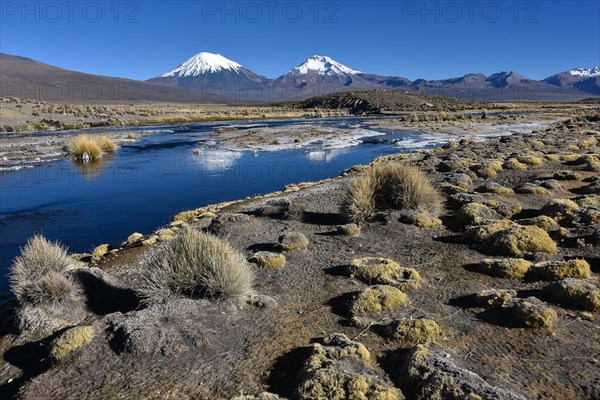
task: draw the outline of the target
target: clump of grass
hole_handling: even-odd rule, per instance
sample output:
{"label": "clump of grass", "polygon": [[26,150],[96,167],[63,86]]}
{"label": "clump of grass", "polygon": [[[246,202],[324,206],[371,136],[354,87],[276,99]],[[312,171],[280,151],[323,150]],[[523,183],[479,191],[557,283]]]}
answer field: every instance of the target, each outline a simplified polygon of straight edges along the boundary
{"label": "clump of grass", "polygon": [[42,294],[49,294],[51,299],[60,299],[60,288],[64,289],[67,285],[63,279],[59,278],[67,269],[72,262],[65,247],[56,242],[52,242],[40,235],[34,235],[21,250],[21,254],[14,259],[9,279],[12,292],[21,303],[36,304],[44,303],[46,300]]}
{"label": "clump of grass", "polygon": [[351,221],[358,223],[362,222],[371,218],[375,215],[376,211],[375,196],[376,184],[372,175],[367,173],[366,174],[355,178],[351,181],[345,196],[343,206],[342,206],[344,214],[348,216]]}
{"label": "clump of grass", "polygon": [[361,222],[374,216],[377,208],[382,209],[391,208],[426,211],[436,216],[440,211],[442,206],[442,198],[439,191],[432,185],[425,173],[418,169],[410,166],[397,163],[387,163],[383,164],[375,164],[368,168],[365,174],[354,179],[348,189],[342,210],[352,222]]}
{"label": "clump of grass", "polygon": [[243,301],[251,293],[254,275],[242,254],[236,250],[228,243],[214,236],[186,227],[181,235],[168,242],[160,251],[151,255],[144,269],[141,273],[138,285],[138,291],[147,303],[160,303],[175,295],[180,295],[192,297],[205,296],[219,300]]}
{"label": "clump of grass", "polygon": [[84,154],[86,154],[92,159],[99,157],[102,153],[101,147],[88,135],[81,134],[74,137],[69,144],[69,151],[75,158],[80,159],[84,157]]}
{"label": "clump of grass", "polygon": [[30,239],[13,262],[9,278],[11,291],[15,296],[19,304],[16,312],[19,326],[22,331],[30,331],[48,335],[77,321],[81,316],[81,290],[68,273],[72,261],[67,253],[67,249],[56,242],[49,241],[39,234]]}
{"label": "clump of grass", "polygon": [[102,136],[97,140],[97,144],[103,152],[110,153],[116,152],[117,146],[114,141],[110,138],[106,136]]}
{"label": "clump of grass", "polygon": [[74,137],[69,144],[68,148],[70,152],[74,157],[75,159],[87,161],[91,161],[99,157],[104,153],[111,153],[116,152],[117,146],[113,140],[107,136],[103,136],[97,139],[93,139],[90,135],[81,134]]}

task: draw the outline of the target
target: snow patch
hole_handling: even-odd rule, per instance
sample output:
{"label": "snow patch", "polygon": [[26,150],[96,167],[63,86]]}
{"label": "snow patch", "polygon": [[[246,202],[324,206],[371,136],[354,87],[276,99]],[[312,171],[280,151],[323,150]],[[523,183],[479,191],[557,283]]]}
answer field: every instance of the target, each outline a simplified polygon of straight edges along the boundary
{"label": "snow patch", "polygon": [[202,52],[195,55],[176,68],[164,74],[160,75],[161,78],[172,77],[183,77],[196,76],[207,73],[216,73],[225,70],[229,70],[239,74],[243,66],[220,55],[206,52]]}
{"label": "snow patch", "polygon": [[600,66],[595,66],[597,67],[589,68],[576,68],[569,71],[568,71],[570,75],[588,78],[591,77],[595,77],[600,76]]}
{"label": "snow patch", "polygon": [[320,56],[316,55],[310,57],[302,64],[290,71],[291,74],[296,75],[305,75],[312,71],[320,75],[336,75],[350,74],[352,75],[361,73],[361,71],[355,70],[344,65],[326,56]]}

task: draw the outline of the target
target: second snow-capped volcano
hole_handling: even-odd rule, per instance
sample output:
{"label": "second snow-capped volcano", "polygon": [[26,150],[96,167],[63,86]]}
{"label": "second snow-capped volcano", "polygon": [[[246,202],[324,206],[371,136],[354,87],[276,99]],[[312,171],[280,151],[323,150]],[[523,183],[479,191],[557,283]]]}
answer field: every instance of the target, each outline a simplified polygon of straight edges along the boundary
{"label": "second snow-capped volcano", "polygon": [[290,71],[289,73],[293,75],[305,75],[312,72],[321,75],[335,75],[333,74],[341,75],[346,74],[353,75],[361,73],[361,72],[348,67],[326,56],[321,56],[315,55],[308,58],[306,61]]}

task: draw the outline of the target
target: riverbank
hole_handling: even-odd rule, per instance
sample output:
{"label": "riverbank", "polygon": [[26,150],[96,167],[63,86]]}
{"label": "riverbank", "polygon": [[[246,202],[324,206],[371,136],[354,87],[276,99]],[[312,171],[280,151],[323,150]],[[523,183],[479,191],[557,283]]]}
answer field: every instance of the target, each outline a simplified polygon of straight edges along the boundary
{"label": "riverbank", "polygon": [[[450,142],[439,149],[387,156],[375,161],[378,165],[398,161],[419,167],[442,192],[445,201],[438,223],[425,224],[394,210],[381,210],[374,219],[361,224],[358,236],[348,236],[336,227],[346,222],[340,208],[350,181],[366,167],[360,165],[338,178],[312,184],[294,185],[279,193],[206,207],[179,214],[170,225],[149,235],[134,236],[123,248],[107,252],[80,272],[94,275],[85,291],[89,306],[83,325],[93,327],[94,336],[86,345],[56,363],[39,363],[53,338],[32,339],[15,331],[4,318],[1,342],[5,360],[0,375],[8,390],[20,390],[21,398],[112,398],[119,397],[219,399],[270,391],[284,398],[297,398],[308,379],[313,385],[321,372],[339,384],[349,376],[360,377],[369,389],[377,381],[379,390],[402,390],[407,399],[420,399],[418,391],[452,390],[464,397],[495,392],[501,399],[540,398],[593,399],[600,393],[594,349],[599,341],[598,309],[566,297],[557,300],[551,289],[566,276],[516,275],[480,267],[488,257],[505,260],[521,257],[538,269],[579,258],[589,265],[572,281],[589,291],[590,299],[600,298],[598,164],[600,116],[589,114],[525,132],[479,141]],[[146,260],[186,226],[218,233],[250,259],[258,251],[276,251],[279,235],[299,231],[309,239],[307,249],[285,253],[285,266],[280,269],[252,267],[256,275],[254,289],[263,297],[236,311],[207,300],[173,300],[168,307],[138,308],[134,294],[136,273],[144,268]],[[409,302],[401,307],[368,315],[366,325],[357,324],[355,303],[362,292],[374,288],[349,271],[348,264],[363,257],[384,257],[419,272],[420,282],[405,292]],[[479,245],[466,234],[487,218],[507,226],[538,226],[557,248],[547,251],[532,251],[517,255],[493,252],[495,244]],[[386,334],[401,321],[433,320],[439,328],[425,347],[416,346],[419,340]],[[337,354],[356,368],[349,371],[335,360],[330,370],[305,371],[307,359],[318,354]],[[556,316],[540,324],[533,311],[525,319],[517,310],[539,310]],[[424,368],[437,379],[425,380],[423,375],[406,375],[413,368]],[[287,204],[300,211],[283,219],[277,209]],[[325,338],[338,332],[360,345]],[[348,350],[360,348],[359,359]],[[443,388],[434,385],[440,379],[447,383]]]}

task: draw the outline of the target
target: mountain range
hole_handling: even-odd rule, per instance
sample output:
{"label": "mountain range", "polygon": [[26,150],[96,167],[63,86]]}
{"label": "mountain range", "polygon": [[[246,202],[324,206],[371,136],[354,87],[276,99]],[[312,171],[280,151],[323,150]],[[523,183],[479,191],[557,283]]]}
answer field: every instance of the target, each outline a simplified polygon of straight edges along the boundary
{"label": "mountain range", "polygon": [[[55,93],[51,89],[60,88],[63,95],[58,102],[103,101],[151,101],[156,102],[221,103],[266,102],[304,99],[324,94],[342,91],[377,89],[453,97],[471,100],[504,101],[552,100],[573,101],[600,95],[600,67],[574,69],[556,74],[542,80],[536,80],[525,77],[514,71],[496,73],[488,76],[477,73],[470,73],[460,77],[438,80],[417,79],[413,81],[400,76],[385,76],[360,71],[340,63],[326,56],[314,55],[286,73],[274,79],[270,79],[218,54],[202,52],[189,58],[172,70],[145,81],[139,81],[101,76],[66,70],[23,57],[0,54],[0,81],[2,82],[0,96],[32,97],[34,93],[38,98],[57,101],[40,89],[28,89],[33,82],[46,88],[45,92]],[[65,93],[72,89],[73,85],[77,85],[76,95],[66,98]],[[92,98],[96,92],[101,94]]]}
{"label": "mountain range", "polygon": [[479,100],[525,101],[530,100],[576,100],[600,94],[600,68],[579,68],[557,74],[540,81],[527,78],[514,71],[497,73],[487,76],[480,74],[467,74],[461,77],[442,80],[432,80],[418,79],[413,81],[400,76],[385,76],[363,72],[344,65],[326,56],[313,55],[304,62],[278,78],[268,79],[218,54],[202,52],[185,61],[176,68],[148,81],[216,94],[226,94],[240,101],[263,101],[297,100],[344,90],[385,89]]}

